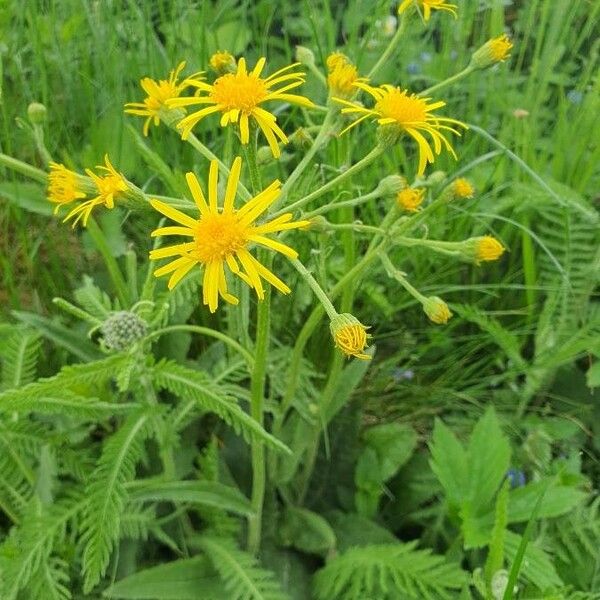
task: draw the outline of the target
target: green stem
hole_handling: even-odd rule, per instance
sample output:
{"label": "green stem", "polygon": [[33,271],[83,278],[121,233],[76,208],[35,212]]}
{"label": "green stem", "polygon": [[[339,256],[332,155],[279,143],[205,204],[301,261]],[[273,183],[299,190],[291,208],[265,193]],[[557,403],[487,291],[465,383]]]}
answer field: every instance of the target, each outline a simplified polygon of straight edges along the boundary
{"label": "green stem", "polygon": [[403,273],[395,267],[385,252],[380,252],[379,255],[381,261],[388,275],[397,281],[417,300],[422,303],[426,302],[427,298],[408,282]]}
{"label": "green stem", "polygon": [[19,160],[13,158],[5,154],[0,154],[0,165],[4,166],[29,178],[44,184],[47,183],[48,176],[46,172]]}
{"label": "green stem", "polygon": [[145,339],[150,340],[172,332],[183,331],[200,334],[217,339],[230,347],[241,355],[245,360],[251,371],[254,366],[254,359],[251,353],[234,339],[219,331],[205,327],[193,325],[181,324],[183,325],[174,325],[162,328],[152,332]]}
{"label": "green stem", "polygon": [[332,303],[325,292],[313,276],[298,259],[289,259],[291,263],[306,281],[317,297],[330,318],[331,319],[335,318],[338,314]]}
{"label": "green stem", "polygon": [[325,118],[317,135],[310,148],[299,163],[286,180],[282,187],[280,196],[276,204],[278,204],[284,201],[288,194],[295,184],[298,179],[308,166],[316,154],[326,143],[335,129],[334,125],[337,114],[337,109],[332,106],[327,111]]}
{"label": "green stem", "polygon": [[387,233],[382,229],[375,226],[365,225],[361,223],[327,223],[326,228],[330,230],[338,230],[358,232],[361,231],[385,235]]}
{"label": "green stem", "polygon": [[309,219],[314,217],[339,208],[344,208],[357,206],[363,204],[379,197],[381,195],[376,191],[374,191],[369,193],[349,200],[338,202],[333,202],[303,215],[303,218]]}
{"label": "green stem", "polygon": [[369,73],[367,78],[373,79],[382,66],[387,63],[389,59],[397,47],[406,28],[407,20],[407,16],[403,15],[397,30],[384,51]]}
{"label": "green stem", "polygon": [[[269,345],[271,289],[269,285],[265,290],[265,298],[258,303],[254,367],[251,378],[251,388],[250,413],[252,418],[263,428],[263,412],[267,359]],[[266,483],[266,471],[264,443],[254,437],[251,447],[251,454],[253,478],[252,486],[251,503],[253,514],[248,520],[248,536],[247,545],[250,552],[256,554],[260,546],[262,526],[262,515]]]}
{"label": "green stem", "polygon": [[[250,393],[250,414],[260,427],[264,427],[264,402],[270,334],[271,287],[266,285],[263,300],[258,302],[255,344],[254,351],[254,367],[251,374]],[[265,450],[263,441],[255,437],[251,443],[252,482],[251,503],[253,514],[248,520],[248,528],[247,547],[249,552],[256,554],[260,548],[262,533],[262,516],[266,485],[266,473]],[[247,150],[247,156],[250,175],[254,194],[259,193],[261,185],[256,155],[256,136],[252,134]],[[259,253],[259,259],[269,270],[273,258],[272,254],[264,250]]]}
{"label": "green stem", "polygon": [[430,94],[431,93],[449,85],[457,82],[471,74],[475,69],[470,65],[466,67],[466,68],[452,76],[422,91],[417,95],[422,97]]}
{"label": "green stem", "polygon": [[118,297],[119,301],[124,309],[128,307],[130,303],[129,300],[128,287],[117,261],[111,252],[108,243],[104,234],[92,215],[91,215],[87,224],[87,231],[90,235],[103,258],[110,277]]}
{"label": "green stem", "polygon": [[383,153],[384,149],[382,146],[376,146],[365,157],[332,180],[310,194],[300,199],[271,216],[274,218],[284,213],[298,210],[307,204],[331,190],[367,167]]}

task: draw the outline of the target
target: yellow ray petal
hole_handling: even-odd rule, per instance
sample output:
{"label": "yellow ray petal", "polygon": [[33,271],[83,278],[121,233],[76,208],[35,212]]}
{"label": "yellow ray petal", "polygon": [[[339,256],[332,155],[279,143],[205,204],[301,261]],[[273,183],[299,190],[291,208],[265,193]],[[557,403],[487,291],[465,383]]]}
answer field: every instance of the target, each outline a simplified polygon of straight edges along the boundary
{"label": "yellow ray petal", "polygon": [[192,194],[194,200],[201,214],[203,215],[209,212],[208,206],[205,199],[202,189],[194,173],[192,172],[186,172],[186,180],[189,188]]}
{"label": "yellow ray petal", "polygon": [[174,221],[181,224],[194,229],[197,227],[198,221],[180,211],[161,201],[155,199],[151,199],[150,202],[153,208],[162,214]]}

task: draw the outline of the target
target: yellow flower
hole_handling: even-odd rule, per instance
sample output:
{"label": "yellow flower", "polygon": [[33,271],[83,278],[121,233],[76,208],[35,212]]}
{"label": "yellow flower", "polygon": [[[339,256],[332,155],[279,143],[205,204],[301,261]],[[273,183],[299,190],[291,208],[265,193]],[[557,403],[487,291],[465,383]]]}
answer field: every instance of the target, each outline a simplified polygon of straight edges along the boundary
{"label": "yellow flower", "polygon": [[427,316],[433,323],[440,324],[446,324],[452,316],[452,314],[446,302],[436,296],[425,298],[423,305],[423,309]]}
{"label": "yellow flower", "polygon": [[399,207],[409,212],[417,212],[424,199],[425,189],[423,188],[409,188],[402,189],[396,196],[396,200]]}
{"label": "yellow flower", "polygon": [[453,195],[457,198],[471,198],[475,195],[475,190],[473,186],[469,180],[465,178],[459,178],[454,181],[452,185],[452,191]]}
{"label": "yellow flower", "polygon": [[168,264],[156,270],[154,276],[171,275],[167,285],[171,290],[196,264],[204,268],[203,283],[203,302],[213,313],[217,309],[219,296],[229,303],[237,304],[239,300],[228,292],[225,267],[255,290],[260,301],[264,298],[263,279],[285,294],[290,293],[290,288],[255,258],[249,251],[250,246],[257,244],[293,258],[297,258],[297,252],[288,246],[265,235],[308,226],[310,221],[291,221],[292,213],[286,213],[272,220],[258,224],[254,223],[277,198],[280,192],[280,182],[276,180],[237,210],[234,204],[242,163],[238,156],[233,163],[226,187],[223,204],[219,208],[218,195],[218,160],[211,161],[208,180],[208,203],[197,179],[192,172],[186,174],[187,182],[200,214],[197,219],[187,215],[158,200],[151,200],[151,204],[157,211],[175,221],[179,225],[157,228],[151,236],[178,235],[191,238],[191,241],[150,251],[151,260],[172,257],[179,257]]}
{"label": "yellow flower", "polygon": [[432,10],[441,10],[449,12],[456,18],[457,14],[456,10],[457,6],[449,3],[444,0],[405,0],[399,5],[398,13],[401,14],[416,3],[418,4],[423,12],[424,21],[429,21]]}
{"label": "yellow flower", "polygon": [[62,164],[50,162],[50,172],[48,178],[47,196],[49,201],[56,204],[54,213],[55,215],[62,206],[86,197],[86,195],[80,188],[77,174],[67,168]]}
{"label": "yellow flower", "polygon": [[[358,119],[349,125],[342,133],[346,132],[365,119],[374,117],[382,128],[382,132],[393,141],[402,133],[410,135],[417,143],[419,147],[419,155],[418,176],[423,174],[428,163],[434,163],[434,153],[440,155],[443,146],[456,159],[456,155],[449,141],[442,131],[448,131],[457,135],[461,135],[453,126],[468,127],[458,120],[435,115],[431,112],[446,105],[444,101],[429,103],[430,98],[421,98],[414,94],[410,94],[405,90],[389,85],[374,87],[358,81],[355,86],[365,91],[372,96],[375,101],[375,107],[369,109],[340,98],[333,99],[345,106],[341,112],[345,114],[355,114],[360,115]],[[427,140],[424,134],[429,134],[431,142]]]}
{"label": "yellow flower", "polygon": [[[144,124],[143,130],[144,136],[147,136],[152,120],[157,127],[160,122],[161,110],[165,108],[167,100],[176,98],[190,85],[191,77],[178,84],[177,81],[179,75],[185,66],[186,62],[181,62],[176,69],[170,71],[168,80],[162,80],[156,81],[148,77],[141,79],[140,84],[147,95],[143,102],[133,102],[125,104],[125,113],[147,117]],[[200,77],[201,74],[197,74],[192,77]]]}
{"label": "yellow flower", "polygon": [[505,250],[501,243],[492,236],[483,236],[478,238],[474,238],[475,244],[475,258],[477,262],[482,261],[494,261],[501,257]]}
{"label": "yellow flower", "polygon": [[235,70],[236,64],[235,57],[230,53],[226,51],[218,51],[210,57],[209,64],[217,73],[222,74],[226,73],[230,71]]}
{"label": "yellow flower", "polygon": [[288,92],[304,83],[304,72],[290,71],[296,67],[298,62],[283,68],[266,78],[259,77],[267,61],[262,57],[251,72],[247,71],[245,58],[240,58],[236,73],[227,73],[217,78],[212,85],[195,79],[186,80],[189,85],[197,87],[201,95],[190,98],[178,98],[167,101],[168,106],[175,107],[198,105],[208,105],[202,109],[187,116],[179,122],[178,126],[185,140],[195,125],[206,116],[217,112],[221,113],[220,125],[224,127],[230,124],[239,124],[240,135],[242,144],[248,144],[250,137],[249,120],[253,119],[265,135],[274,157],[280,157],[278,139],[285,144],[289,140],[277,123],[275,115],[260,106],[266,102],[275,100],[292,103],[307,107],[315,106],[309,99]]}
{"label": "yellow flower", "polygon": [[105,166],[97,166],[96,168],[107,173],[106,175],[99,176],[89,169],[86,169],[86,173],[92,180],[96,188],[97,194],[93,199],[80,203],[68,213],[63,222],[65,222],[75,217],[72,226],[74,227],[82,219],[83,225],[87,227],[87,222],[92,211],[96,206],[103,204],[109,209],[114,208],[114,204],[115,196],[128,190],[127,182],[123,176],[117,172],[109,160],[108,155],[105,155]]}
{"label": "yellow flower", "polygon": [[506,61],[510,56],[510,51],[513,47],[513,43],[507,35],[503,35],[490,39],[473,54],[471,61],[471,66],[478,69],[484,69],[497,63]]}
{"label": "yellow flower", "polygon": [[368,336],[367,331],[368,328],[362,324],[352,315],[348,313],[342,313],[333,318],[330,323],[330,330],[336,346],[348,357],[352,356],[364,360],[370,360],[371,356],[363,352],[367,345],[367,340]]}
{"label": "yellow flower", "polygon": [[365,78],[359,78],[357,69],[353,63],[342,53],[337,52],[330,55],[327,59],[328,75],[327,80],[331,95],[340,96],[344,98],[349,98],[357,91],[355,86],[356,82],[364,82],[369,81]]}

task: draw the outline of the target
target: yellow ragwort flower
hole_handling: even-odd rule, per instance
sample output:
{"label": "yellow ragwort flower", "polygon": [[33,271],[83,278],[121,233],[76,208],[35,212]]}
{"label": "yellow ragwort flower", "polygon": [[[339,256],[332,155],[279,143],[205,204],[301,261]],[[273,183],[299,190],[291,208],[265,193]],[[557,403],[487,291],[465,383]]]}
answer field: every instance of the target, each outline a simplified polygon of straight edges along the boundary
{"label": "yellow ragwort flower", "polygon": [[196,264],[204,268],[203,283],[203,302],[213,312],[217,310],[219,296],[229,303],[237,304],[239,300],[228,292],[225,266],[254,290],[261,301],[264,297],[263,279],[285,294],[290,293],[290,288],[249,253],[249,248],[255,244],[263,246],[292,258],[298,257],[296,251],[279,241],[269,238],[266,234],[310,226],[310,221],[292,221],[292,213],[286,213],[272,220],[259,224],[254,223],[279,196],[281,183],[276,180],[237,210],[234,204],[242,163],[238,156],[233,162],[227,183],[222,208],[218,205],[218,160],[211,161],[208,179],[208,203],[195,175],[190,172],[186,174],[187,182],[200,214],[199,218],[194,218],[158,200],[151,200],[152,206],[159,212],[176,222],[177,226],[161,227],[152,232],[152,236],[178,235],[191,238],[191,241],[150,251],[151,260],[172,257],[179,257],[168,264],[156,270],[154,276],[171,275],[167,285],[171,290]]}
{"label": "yellow ragwort flower", "polygon": [[457,6],[449,3],[444,0],[404,0],[400,5],[398,9],[398,13],[401,14],[413,5],[418,4],[423,14],[425,21],[429,21],[432,10],[442,10],[451,13],[456,19],[457,15]]}
{"label": "yellow ragwort flower", "polygon": [[235,57],[230,53],[226,51],[218,51],[210,57],[209,62],[210,66],[219,74],[223,74],[233,70],[235,70],[236,64]]}
{"label": "yellow ragwort flower", "polygon": [[[341,133],[346,132],[367,118],[373,117],[387,134],[391,134],[392,139],[405,132],[416,141],[419,147],[419,155],[418,176],[423,174],[427,164],[434,162],[434,153],[440,155],[443,146],[456,159],[455,152],[443,131],[448,131],[460,136],[460,132],[450,125],[467,128],[465,124],[455,119],[435,115],[431,112],[446,105],[444,101],[429,103],[430,98],[421,98],[414,94],[410,94],[405,90],[389,85],[374,87],[358,81],[355,86],[371,95],[375,101],[375,107],[369,109],[340,98],[333,99],[345,106],[341,112],[345,114],[355,114],[360,116]],[[424,134],[429,134],[431,142],[427,140]]]}
{"label": "yellow ragwort flower", "polygon": [[180,107],[198,105],[208,105],[179,121],[178,128],[182,133],[182,138],[186,139],[195,125],[203,118],[214,113],[221,113],[220,125],[224,127],[230,124],[238,124],[242,144],[248,144],[250,137],[249,119],[254,120],[265,136],[275,158],[280,156],[278,139],[285,144],[289,140],[277,123],[275,115],[260,106],[265,102],[277,100],[291,103],[310,108],[314,106],[310,100],[302,96],[287,92],[303,84],[305,77],[303,72],[292,71],[299,63],[292,64],[279,70],[266,78],[259,77],[266,63],[265,57],[260,59],[252,71],[248,72],[245,59],[239,58],[236,73],[228,73],[219,77],[211,84],[194,79],[186,80],[189,85],[197,87],[200,95],[189,98],[175,98],[166,103],[171,107]]}
{"label": "yellow ragwort flower", "polygon": [[333,318],[330,323],[330,330],[336,346],[348,357],[352,356],[364,360],[370,360],[371,356],[363,352],[367,345],[367,340],[368,336],[367,332],[368,328],[362,324],[352,315],[348,313],[342,313]]}
{"label": "yellow ragwort flower", "polygon": [[148,96],[141,102],[133,102],[125,104],[125,113],[134,115],[147,117],[144,124],[143,129],[144,136],[148,135],[150,125],[153,121],[154,125],[158,126],[160,122],[160,113],[166,106],[167,100],[176,98],[190,85],[189,82],[194,78],[198,78],[202,75],[199,73],[191,76],[181,83],[177,83],[177,80],[186,63],[183,61],[178,65],[176,69],[170,71],[168,80],[154,80],[148,77],[141,79],[140,84]]}
{"label": "yellow ragwort flower", "polygon": [[453,316],[446,302],[437,296],[432,296],[425,299],[422,305],[424,311],[429,319],[436,324],[446,324],[451,317]]}
{"label": "yellow ragwort flower", "polygon": [[62,206],[87,197],[80,187],[77,174],[67,168],[62,164],[50,162],[50,171],[48,178],[47,196],[49,201],[55,204],[54,213],[55,215]]}
{"label": "yellow ragwort flower", "polygon": [[459,178],[454,181],[452,185],[452,189],[453,195],[457,198],[473,198],[475,192],[475,188],[468,179],[464,178]]}
{"label": "yellow ragwort flower", "polygon": [[95,168],[106,173],[105,175],[97,175],[91,169],[86,169],[86,173],[92,180],[96,188],[97,195],[90,200],[80,203],[68,213],[63,222],[67,221],[74,218],[72,225],[74,228],[81,219],[84,226],[87,226],[87,222],[92,211],[96,206],[103,204],[109,209],[114,208],[115,196],[128,190],[127,183],[123,175],[117,172],[109,160],[108,155],[105,155],[105,166],[101,165]]}
{"label": "yellow ragwort flower", "polygon": [[501,257],[505,250],[505,249],[499,241],[490,235],[477,238],[475,238],[475,257],[477,262],[482,261],[494,261]]}
{"label": "yellow ragwort flower", "polygon": [[357,90],[355,86],[356,82],[367,82],[367,78],[359,78],[356,66],[342,53],[338,52],[329,55],[326,62],[328,69],[328,73],[327,82],[331,95],[346,98],[352,97]]}
{"label": "yellow ragwort flower", "polygon": [[424,199],[425,189],[423,188],[412,188],[408,187],[397,193],[396,200],[399,207],[409,212],[417,212]]}
{"label": "yellow ragwort flower", "polygon": [[499,62],[503,62],[510,58],[510,50],[514,47],[512,42],[506,33],[489,40],[474,53],[471,60],[472,67],[479,69],[484,69],[493,65]]}

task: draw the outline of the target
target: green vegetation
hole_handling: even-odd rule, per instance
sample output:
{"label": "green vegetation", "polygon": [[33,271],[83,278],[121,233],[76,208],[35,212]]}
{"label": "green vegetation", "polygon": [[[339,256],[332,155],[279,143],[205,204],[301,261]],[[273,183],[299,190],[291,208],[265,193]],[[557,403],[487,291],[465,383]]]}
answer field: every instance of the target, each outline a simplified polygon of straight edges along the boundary
{"label": "green vegetation", "polygon": [[[587,0],[458,0],[458,17],[436,10],[427,24],[409,12],[399,44],[381,64],[371,83],[391,83],[447,102],[438,113],[469,124],[460,137],[448,135],[459,161],[444,151],[419,179],[417,144],[405,139],[380,153],[365,170],[347,171],[378,146],[378,126],[369,119],[339,137],[342,118],[323,85],[328,54],[341,50],[365,77],[394,38],[397,2],[378,0],[228,1],[0,0],[0,599],[244,600],[600,599],[600,299],[600,211],[599,3]],[[263,303],[241,280],[231,286],[241,305],[203,306],[203,279],[196,267],[171,292],[148,258],[162,214],[134,203],[157,197],[191,214],[194,207],[184,174],[193,170],[206,191],[210,152],[229,168],[238,154],[244,159],[243,184],[255,193],[278,177],[288,195],[281,209],[299,202],[293,219],[327,217],[281,238],[298,252],[299,262],[251,251],[292,289],[288,296],[266,287]],[[267,75],[294,62],[298,45],[313,52],[314,68],[300,52],[307,83],[291,91],[314,100],[317,109],[275,102],[268,106],[291,141],[274,160],[262,134],[242,149],[234,127],[220,127],[217,114],[200,121],[189,144],[163,122],[142,136],[143,119],[124,113],[124,104],[143,100],[140,78],[162,79],[184,59],[186,75],[200,71],[213,82],[209,59],[224,49],[252,64],[265,55]],[[87,227],[72,228],[53,213],[45,184],[49,158],[77,172],[102,164],[105,155],[136,189],[113,209],[95,208]],[[371,360],[347,359],[333,345],[327,296],[340,313],[350,313],[368,327]],[[509,60],[436,87],[469,65],[474,50],[505,32],[514,43]],[[399,214],[393,195],[377,186],[393,174],[425,189],[423,211]],[[448,243],[492,235],[508,250],[499,260],[478,265]],[[444,324],[429,321],[418,296],[443,298],[454,316]],[[444,191],[458,177],[469,178],[475,197],[448,201]],[[323,144],[311,145],[325,121]]]}

